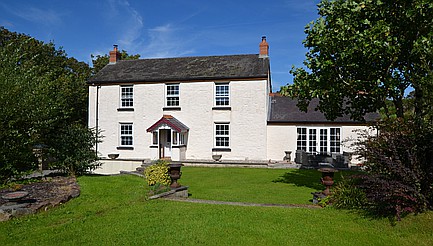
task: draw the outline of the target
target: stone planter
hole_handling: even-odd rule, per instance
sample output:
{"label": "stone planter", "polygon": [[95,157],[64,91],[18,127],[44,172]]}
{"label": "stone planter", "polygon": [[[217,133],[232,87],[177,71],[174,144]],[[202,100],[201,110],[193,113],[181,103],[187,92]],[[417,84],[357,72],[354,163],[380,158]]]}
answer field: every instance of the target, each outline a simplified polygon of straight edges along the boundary
{"label": "stone planter", "polygon": [[108,157],[111,159],[115,159],[119,157],[119,154],[108,154]]}
{"label": "stone planter", "polygon": [[292,151],[285,151],[285,156],[283,158],[284,161],[291,161],[291,155]]}
{"label": "stone planter", "polygon": [[222,156],[221,154],[217,155],[219,154],[215,154],[213,155],[212,156],[213,160],[216,161],[221,161],[219,160],[223,157]]}

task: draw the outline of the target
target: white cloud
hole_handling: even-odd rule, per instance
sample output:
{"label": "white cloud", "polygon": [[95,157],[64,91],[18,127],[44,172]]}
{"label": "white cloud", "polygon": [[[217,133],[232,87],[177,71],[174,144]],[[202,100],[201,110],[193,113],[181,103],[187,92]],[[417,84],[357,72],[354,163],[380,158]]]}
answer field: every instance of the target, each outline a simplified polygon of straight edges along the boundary
{"label": "white cloud", "polygon": [[58,25],[62,23],[61,14],[51,9],[43,9],[30,6],[22,7],[24,6],[17,6],[16,8],[12,8],[5,5],[3,5],[4,8],[11,13],[19,17],[28,21],[34,22],[49,26],[54,25]]}
{"label": "white cloud", "polygon": [[166,24],[148,30],[148,34],[150,39],[148,43],[144,46],[143,55],[146,57],[160,58],[169,57],[175,57],[184,56],[189,54],[194,53],[194,49],[190,48],[190,45],[193,39],[184,37],[184,29],[175,27],[173,24]]}
{"label": "white cloud", "polygon": [[132,6],[128,0],[108,0],[109,8],[107,15],[111,21],[119,19],[119,23],[122,23],[122,27],[118,29],[118,36],[117,43],[119,44],[119,48],[125,50],[130,54],[140,54],[142,58],[159,58],[185,56],[194,52],[194,49],[191,49],[189,45],[193,38],[191,37],[186,37],[184,28],[179,27],[182,23],[195,17],[200,11],[193,13],[174,23],[168,23],[152,27],[145,27],[144,21],[144,17]]}
{"label": "white cloud", "polygon": [[138,12],[132,9],[129,9],[131,16],[128,21],[125,29],[121,39],[119,40],[119,44],[124,46],[126,47],[130,47],[134,44],[136,40],[140,38],[142,29],[143,27],[143,22],[142,18],[138,13]]}
{"label": "white cloud", "polygon": [[141,44],[141,38],[143,27],[144,27],[143,18],[138,11],[133,8],[127,0],[108,0],[109,9],[107,15],[110,20],[114,23],[120,23],[123,25],[118,29],[117,38],[118,36],[117,43],[119,44],[120,48],[126,50],[131,54],[136,52]]}

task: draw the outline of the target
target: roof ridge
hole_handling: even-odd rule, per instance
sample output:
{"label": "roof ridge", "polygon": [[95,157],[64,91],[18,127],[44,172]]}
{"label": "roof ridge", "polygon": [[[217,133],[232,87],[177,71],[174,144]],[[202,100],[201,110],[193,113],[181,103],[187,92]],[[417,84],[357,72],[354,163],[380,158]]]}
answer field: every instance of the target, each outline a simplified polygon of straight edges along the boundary
{"label": "roof ridge", "polygon": [[235,55],[219,55],[201,56],[189,56],[171,57],[158,57],[142,58],[138,59],[122,60],[117,61],[120,62],[130,62],[146,60],[161,60],[178,59],[182,59],[201,58],[208,58],[223,57],[227,57],[246,56],[259,56],[259,54],[237,54]]}

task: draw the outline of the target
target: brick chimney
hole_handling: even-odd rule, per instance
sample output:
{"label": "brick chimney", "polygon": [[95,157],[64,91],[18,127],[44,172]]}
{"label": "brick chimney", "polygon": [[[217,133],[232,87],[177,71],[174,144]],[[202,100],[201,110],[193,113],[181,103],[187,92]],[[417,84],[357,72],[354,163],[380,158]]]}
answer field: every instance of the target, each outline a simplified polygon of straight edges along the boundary
{"label": "brick chimney", "polygon": [[109,58],[109,64],[114,64],[118,61],[120,60],[121,55],[119,51],[118,50],[118,45],[114,45],[113,44],[114,48],[113,50],[109,52],[110,57]]}
{"label": "brick chimney", "polygon": [[269,45],[266,40],[266,36],[262,36],[262,40],[260,44],[259,45],[260,50],[259,55],[260,58],[265,58],[269,57]]}

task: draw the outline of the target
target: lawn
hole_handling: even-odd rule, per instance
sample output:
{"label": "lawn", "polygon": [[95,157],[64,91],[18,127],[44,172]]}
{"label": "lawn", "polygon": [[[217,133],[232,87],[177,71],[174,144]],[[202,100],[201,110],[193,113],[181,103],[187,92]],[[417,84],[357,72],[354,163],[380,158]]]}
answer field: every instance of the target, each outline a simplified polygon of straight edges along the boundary
{"label": "lawn", "polygon": [[[0,223],[0,245],[197,245],[391,245],[433,245],[433,213],[427,213],[416,216],[410,216],[395,225],[384,219],[378,220],[367,218],[355,212],[341,211],[329,208],[321,209],[264,207],[241,207],[225,205],[198,204],[159,200],[147,201],[144,180],[134,176],[85,176],[78,179],[83,193],[79,197],[57,208],[38,214]],[[315,191],[315,184],[308,184],[309,176],[317,173],[305,170],[292,170],[196,168],[187,167],[183,169],[182,183],[191,186],[189,190],[192,198],[273,203],[301,203],[306,204],[311,195],[294,194]]]}
{"label": "lawn", "polygon": [[[264,169],[242,168],[216,168],[184,167],[183,174],[180,183],[190,186],[189,191],[191,198],[215,200],[243,202],[283,204],[311,204],[312,192],[325,189],[320,182],[321,173],[316,170],[308,170],[292,169],[289,171],[286,169]],[[348,175],[354,172],[337,172],[335,176],[336,181],[340,180],[342,175]]]}

